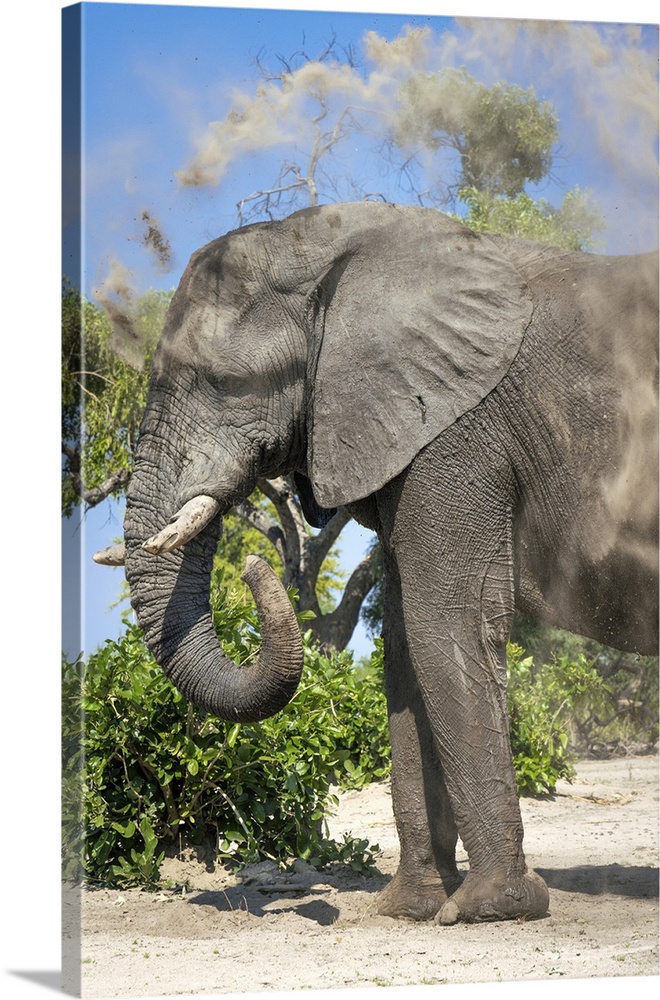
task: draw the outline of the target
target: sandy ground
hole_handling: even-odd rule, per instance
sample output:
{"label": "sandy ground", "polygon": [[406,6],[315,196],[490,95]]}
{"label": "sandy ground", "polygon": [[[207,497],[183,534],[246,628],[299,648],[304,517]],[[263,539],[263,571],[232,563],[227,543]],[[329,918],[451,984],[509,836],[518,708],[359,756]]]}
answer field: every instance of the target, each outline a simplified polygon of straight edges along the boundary
{"label": "sandy ground", "polygon": [[337,837],[346,831],[380,845],[379,876],[313,872],[301,861],[285,876],[263,866],[248,868],[241,879],[188,858],[171,864],[166,874],[189,888],[150,893],[97,890],[82,893],[82,961],[78,966],[77,898],[65,894],[65,965],[65,988],[77,993],[76,972],[82,970],[81,994],[86,998],[148,997],[264,991],[556,979],[560,978],[658,976],[658,756],[581,761],[574,784],[560,783],[554,799],[522,801],[527,859],[546,879],[551,891],[550,915],[537,921],[441,927],[380,917],[376,912],[376,893],[396,868],[398,849],[387,783],[344,794],[330,828]]}

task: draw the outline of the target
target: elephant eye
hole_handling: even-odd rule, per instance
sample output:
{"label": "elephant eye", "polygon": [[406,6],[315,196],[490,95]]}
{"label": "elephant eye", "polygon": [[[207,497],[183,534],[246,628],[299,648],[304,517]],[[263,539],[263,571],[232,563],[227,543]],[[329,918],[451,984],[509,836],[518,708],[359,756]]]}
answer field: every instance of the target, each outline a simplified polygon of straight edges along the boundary
{"label": "elephant eye", "polygon": [[256,385],[258,371],[252,361],[238,355],[222,358],[222,364],[218,361],[207,367],[204,373],[206,382],[216,393],[226,396],[234,396],[243,394],[247,387]]}
{"label": "elephant eye", "polygon": [[210,371],[207,375],[208,384],[212,387],[215,392],[224,395],[229,395],[237,389],[245,380],[226,371],[219,372],[215,371]]}
{"label": "elephant eye", "polygon": [[226,392],[227,388],[227,382],[225,376],[212,371],[207,373],[206,380],[213,390],[222,393]]}

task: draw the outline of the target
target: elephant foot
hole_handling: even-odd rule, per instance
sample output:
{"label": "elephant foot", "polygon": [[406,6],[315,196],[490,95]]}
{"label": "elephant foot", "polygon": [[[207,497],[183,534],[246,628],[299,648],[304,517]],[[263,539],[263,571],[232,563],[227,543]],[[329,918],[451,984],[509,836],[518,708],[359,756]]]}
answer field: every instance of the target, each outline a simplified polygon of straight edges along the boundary
{"label": "elephant foot", "polygon": [[435,917],[436,924],[449,925],[459,921],[470,922],[480,922],[511,919],[531,919],[541,917],[547,913],[549,901],[548,889],[542,878],[534,872],[530,871],[513,879],[506,880],[468,875],[464,883],[447,901]]}
{"label": "elephant foot", "polygon": [[458,871],[443,877],[434,871],[424,875],[408,876],[399,869],[391,881],[379,894],[377,908],[378,914],[391,917],[421,921],[433,920],[447,902],[452,892],[456,891],[461,884],[461,877]]}

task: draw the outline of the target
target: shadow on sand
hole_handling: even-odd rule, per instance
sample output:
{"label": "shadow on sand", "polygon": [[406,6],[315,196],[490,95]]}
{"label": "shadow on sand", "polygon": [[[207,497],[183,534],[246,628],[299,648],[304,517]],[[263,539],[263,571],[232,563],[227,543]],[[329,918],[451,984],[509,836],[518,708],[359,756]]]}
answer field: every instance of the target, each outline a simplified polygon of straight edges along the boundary
{"label": "shadow on sand", "polygon": [[646,898],[659,898],[659,873],[657,868],[611,864],[612,865],[578,866],[568,869],[552,869],[536,868],[537,873],[545,880],[549,888],[589,895],[611,894],[641,899]]}

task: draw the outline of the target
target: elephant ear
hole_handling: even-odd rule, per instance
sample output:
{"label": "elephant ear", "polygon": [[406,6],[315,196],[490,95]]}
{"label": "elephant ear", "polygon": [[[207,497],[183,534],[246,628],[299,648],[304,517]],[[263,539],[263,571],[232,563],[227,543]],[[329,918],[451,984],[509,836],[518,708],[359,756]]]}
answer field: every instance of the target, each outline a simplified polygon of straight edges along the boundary
{"label": "elephant ear", "polygon": [[317,348],[309,378],[313,386],[309,419],[308,460],[315,495],[320,505],[331,509],[369,496],[401,472],[426,445],[478,403],[501,381],[517,353],[532,312],[531,299],[522,277],[494,243],[433,210],[382,206],[384,211],[369,213],[368,223],[348,234],[345,248],[317,291]]}

